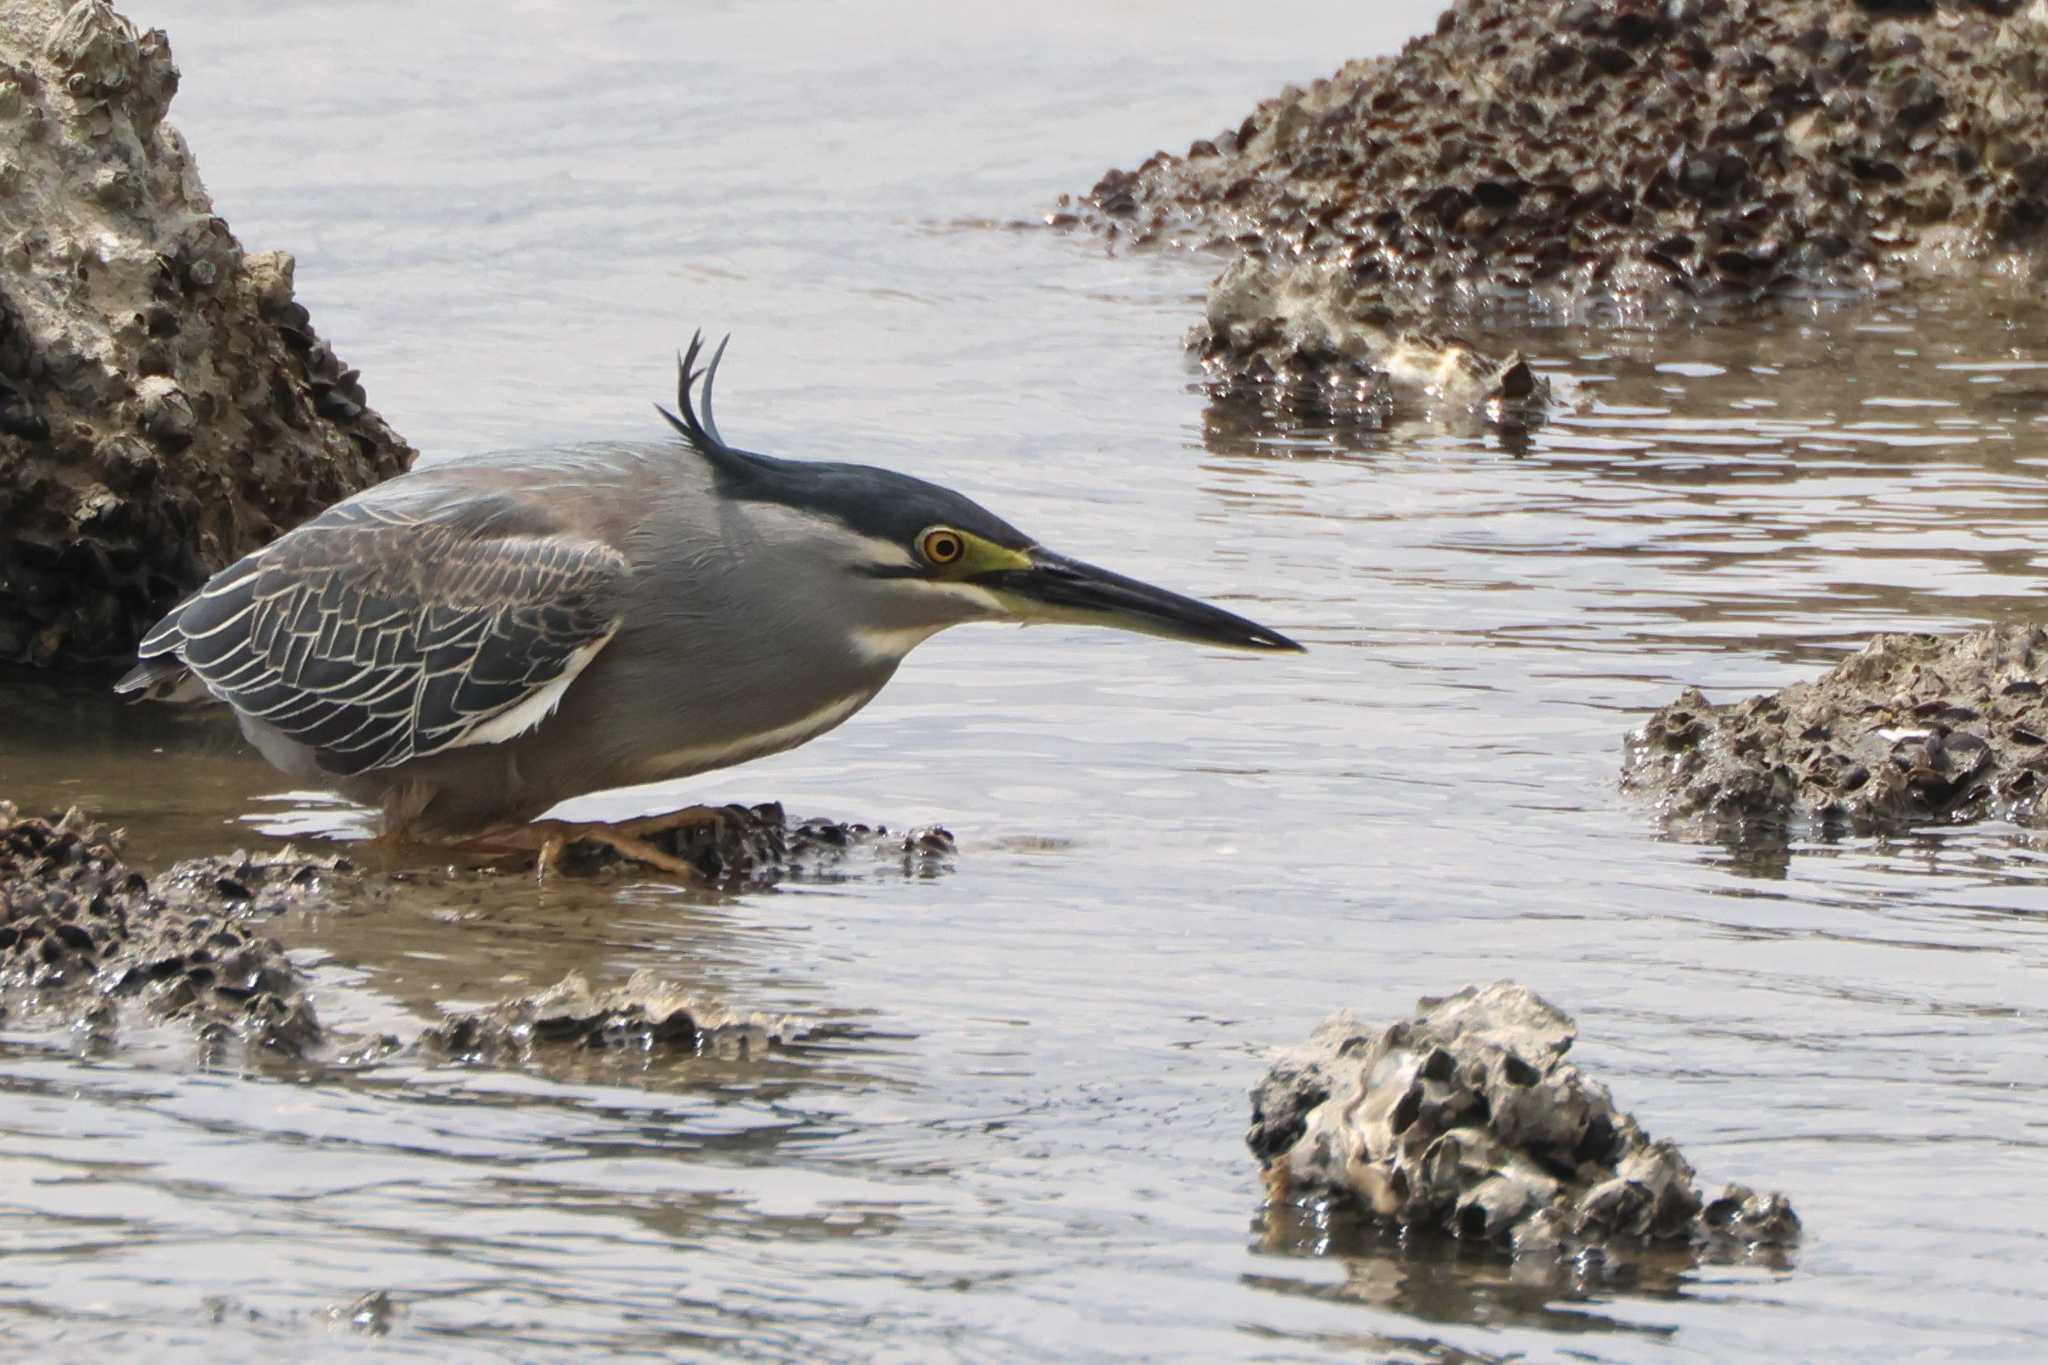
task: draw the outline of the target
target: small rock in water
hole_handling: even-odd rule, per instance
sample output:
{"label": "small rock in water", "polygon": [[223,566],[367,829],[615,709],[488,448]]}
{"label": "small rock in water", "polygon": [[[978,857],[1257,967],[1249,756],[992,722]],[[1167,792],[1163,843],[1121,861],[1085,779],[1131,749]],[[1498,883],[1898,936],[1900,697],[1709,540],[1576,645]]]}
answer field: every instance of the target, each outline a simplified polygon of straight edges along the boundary
{"label": "small rock in water", "polygon": [[793,1016],[734,1011],[640,971],[623,986],[599,993],[576,972],[540,992],[506,1001],[487,1010],[454,1016],[421,1036],[425,1050],[455,1060],[493,1065],[529,1062],[548,1050],[621,1055],[693,1055],[709,1052],[744,1055],[786,1045],[807,1030],[805,1022]]}
{"label": "small rock in water", "polygon": [[1346,1211],[1403,1238],[1402,1246],[1430,1238],[1489,1246],[1519,1256],[1570,1258],[1650,1248],[1729,1254],[1792,1244],[1800,1224],[1786,1199],[1733,1186],[1709,1204],[1700,1197],[1691,1165],[1669,1140],[1654,1140],[1595,1083],[1564,1059],[1577,1034],[1571,1019],[1516,982],[1501,982],[1419,1002],[1416,1017],[1371,1030],[1346,1012],[1325,1021],[1307,1046],[1280,1057],[1254,1094],[1249,1144],[1268,1176],[1270,1206]]}
{"label": "small rock in water", "polygon": [[322,1316],[333,1326],[342,1327],[364,1335],[380,1337],[388,1335],[399,1310],[388,1291],[380,1290],[364,1294],[351,1301],[331,1305],[323,1310]]}

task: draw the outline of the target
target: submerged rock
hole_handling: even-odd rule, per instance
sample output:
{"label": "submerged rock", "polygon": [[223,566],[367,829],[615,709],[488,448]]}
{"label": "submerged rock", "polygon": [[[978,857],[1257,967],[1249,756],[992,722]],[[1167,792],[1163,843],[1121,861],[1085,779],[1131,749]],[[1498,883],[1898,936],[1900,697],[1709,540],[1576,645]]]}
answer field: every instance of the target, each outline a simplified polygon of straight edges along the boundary
{"label": "submerged rock", "polygon": [[421,1035],[425,1050],[455,1060],[499,1065],[530,1062],[552,1050],[607,1054],[747,1055],[788,1044],[808,1028],[794,1016],[734,1011],[640,971],[623,986],[598,993],[576,972],[540,992],[502,1002],[487,1010],[458,1015]]}
{"label": "submerged rock", "polygon": [[1986,627],[1957,636],[1882,635],[1815,681],[1718,707],[1690,688],[1627,739],[1623,788],[1654,799],[1667,818],[1705,826],[1717,835],[1783,829],[1790,820],[1807,819],[1825,830],[1888,831],[1922,823],[1994,818],[2042,824],[2041,797],[2048,776],[2048,633],[2035,625]]}
{"label": "submerged rock", "polygon": [[1505,424],[1532,424],[1551,410],[1552,388],[1517,352],[1496,358],[1459,336],[1395,323],[1383,307],[1343,307],[1343,291],[1328,288],[1328,270],[1278,276],[1247,257],[1227,269],[1210,289],[1205,320],[1190,333],[1188,343],[1203,365],[1208,393],[1222,403],[1248,403],[1274,415],[1328,421],[1356,430],[1383,430],[1394,417],[1397,387],[1433,403]]}
{"label": "submerged rock", "polygon": [[1652,1249],[1731,1253],[1795,1242],[1800,1225],[1785,1198],[1732,1185],[1712,1202],[1701,1198],[1692,1167],[1672,1142],[1653,1140],[1599,1085],[1563,1058],[1577,1035],[1573,1020],[1519,984],[1502,982],[1420,1002],[1416,1017],[1378,1029],[1364,1027],[1346,1011],[1324,1022],[1306,1047],[1280,1057],[1254,1093],[1249,1145],[1267,1174],[1271,1206],[1339,1210],[1414,1244],[1432,1238],[1496,1248],[1519,1256],[1568,1257]]}
{"label": "submerged rock", "polygon": [[238,1042],[292,1058],[305,1055],[324,1041],[303,977],[281,947],[253,924],[295,896],[319,895],[326,879],[349,874],[344,863],[241,856],[180,865],[163,878],[161,891],[120,859],[120,835],[73,810],[57,823],[20,815],[11,804],[0,803],[0,997],[10,1013],[51,1014],[105,1042],[113,1039],[129,1010],[152,1022],[174,1021],[192,1027],[211,1051]]}
{"label": "submerged rock", "polygon": [[319,1311],[318,1318],[330,1327],[343,1328],[365,1336],[382,1337],[389,1335],[395,1320],[403,1310],[387,1290],[380,1289],[360,1295],[354,1299],[329,1305]]}
{"label": "submerged rock", "polygon": [[0,491],[0,661],[68,664],[121,657],[177,598],[215,571],[335,500],[407,468],[414,452],[368,408],[360,380],[313,331],[305,308],[293,300],[293,259],[281,252],[248,255],[213,208],[186,143],[163,117],[180,79],[163,32],[141,30],[99,0],[23,0],[0,11]]}
{"label": "submerged rock", "polygon": [[1868,289],[1890,276],[1975,271],[1990,257],[2031,276],[2048,233],[2048,7],[2013,2],[1818,5],[1792,0],[1459,0],[1396,56],[1350,62],[1333,75],[1263,102],[1233,130],[1106,176],[1078,202],[1064,201],[1050,222],[1088,225],[1121,243],[1230,250],[1240,260],[1212,289],[1208,320],[1189,337],[1217,385],[1307,374],[1309,395],[1330,376],[1319,363],[1277,364],[1274,346],[1320,355],[1330,334],[1351,364],[1384,370],[1369,333],[1457,317],[1577,311],[1593,303],[1666,313],[1796,292]]}

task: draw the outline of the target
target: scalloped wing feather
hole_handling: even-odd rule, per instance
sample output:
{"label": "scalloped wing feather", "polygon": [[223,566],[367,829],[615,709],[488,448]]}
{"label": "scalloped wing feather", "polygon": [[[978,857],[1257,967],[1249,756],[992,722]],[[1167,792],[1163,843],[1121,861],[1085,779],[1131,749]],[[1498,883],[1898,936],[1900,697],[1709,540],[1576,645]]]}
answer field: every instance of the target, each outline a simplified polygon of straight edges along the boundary
{"label": "scalloped wing feather", "polygon": [[531,507],[498,516],[491,506],[509,499],[483,497],[419,518],[345,504],[223,571],[155,628],[142,645],[143,661],[122,686],[162,690],[169,656],[175,656],[214,696],[314,750],[323,769],[345,776],[391,767],[444,750],[511,739],[539,724],[620,627],[620,587],[631,572],[626,559],[608,544],[535,526]]}

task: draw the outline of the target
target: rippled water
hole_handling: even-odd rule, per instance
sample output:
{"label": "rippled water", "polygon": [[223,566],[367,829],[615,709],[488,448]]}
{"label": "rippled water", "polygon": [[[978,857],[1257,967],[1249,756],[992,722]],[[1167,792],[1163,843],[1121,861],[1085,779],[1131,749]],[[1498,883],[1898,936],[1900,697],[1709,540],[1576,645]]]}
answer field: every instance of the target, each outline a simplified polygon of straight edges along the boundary
{"label": "rippled water", "polygon": [[[2043,858],[2034,835],[1997,825],[1755,851],[1671,842],[1614,790],[1622,733],[1687,683],[1723,698],[1807,677],[1872,634],[2032,615],[2048,501],[2048,314],[1989,300],[1899,300],[1680,336],[1586,327],[1515,335],[1579,400],[1526,442],[1425,421],[1365,441],[1270,435],[1205,410],[1176,348],[1213,261],[1107,255],[1090,239],[1006,227],[1114,164],[1235,122],[1258,96],[1430,23],[1434,6],[1317,6],[1287,19],[1223,4],[1023,8],[793,4],[716,8],[140,6],[136,17],[170,28],[187,80],[175,114],[244,243],[298,251],[301,294],[388,417],[433,457],[581,437],[650,436],[674,345],[696,325],[736,331],[720,398],[726,430],[757,449],[884,462],[956,484],[1061,548],[1239,606],[1310,644],[1302,659],[1241,658],[1099,633],[962,629],[925,646],[870,711],[806,750],[689,784],[689,798],[784,801],[795,812],[953,827],[957,870],[713,900],[661,888],[505,887],[279,926],[320,980],[329,1023],[374,1031],[584,972],[608,981],[648,968],[741,1007],[805,1012],[835,1027],[768,1063],[712,1059],[566,1077],[391,1064],[350,1076],[206,1071],[174,1034],[87,1059],[66,1038],[0,1032],[0,1342],[95,1352],[397,1354],[446,1359],[727,1351],[754,1356],[1641,1357],[2026,1358],[2048,1350]],[[1243,1127],[1262,1056],[1340,1006],[1391,1019],[1424,994],[1512,974],[1578,1015],[1583,1064],[1715,1183],[1730,1177],[1790,1192],[1811,1232],[1791,1267],[1702,1267],[1661,1286],[1576,1292],[1514,1282],[1494,1268],[1264,1251]],[[10,692],[0,791],[31,806],[86,802],[128,826],[145,861],[347,824],[212,730],[45,686]],[[382,1288],[398,1309],[381,1340],[322,1311]]]}

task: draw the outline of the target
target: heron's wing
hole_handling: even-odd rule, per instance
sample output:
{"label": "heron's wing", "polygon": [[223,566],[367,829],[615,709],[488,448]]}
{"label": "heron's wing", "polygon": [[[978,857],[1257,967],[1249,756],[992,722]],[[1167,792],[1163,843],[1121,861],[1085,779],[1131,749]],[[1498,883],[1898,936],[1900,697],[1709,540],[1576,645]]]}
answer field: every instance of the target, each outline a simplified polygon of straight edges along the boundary
{"label": "heron's wing", "polygon": [[344,504],[223,571],[160,623],[141,645],[142,663],[123,686],[154,686],[164,671],[160,656],[175,655],[213,695],[316,751],[322,767],[345,776],[462,746],[508,740],[544,720],[577,675],[617,632],[621,619],[621,587],[631,571],[623,555],[602,542],[547,525],[544,513],[503,496],[485,496],[427,516],[402,515],[372,504]]}

